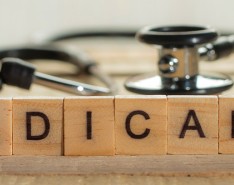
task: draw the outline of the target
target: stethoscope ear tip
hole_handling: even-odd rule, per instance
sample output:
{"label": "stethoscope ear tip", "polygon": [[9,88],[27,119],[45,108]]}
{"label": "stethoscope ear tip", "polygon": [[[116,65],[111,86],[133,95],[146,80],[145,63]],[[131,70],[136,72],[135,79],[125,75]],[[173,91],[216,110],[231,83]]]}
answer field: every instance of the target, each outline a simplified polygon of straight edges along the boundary
{"label": "stethoscope ear tip", "polygon": [[33,81],[34,76],[35,68],[34,66],[20,59],[16,58],[3,58],[1,61],[1,73],[0,71],[1,77],[1,81],[5,84],[6,84],[19,87],[25,89],[29,89]]}

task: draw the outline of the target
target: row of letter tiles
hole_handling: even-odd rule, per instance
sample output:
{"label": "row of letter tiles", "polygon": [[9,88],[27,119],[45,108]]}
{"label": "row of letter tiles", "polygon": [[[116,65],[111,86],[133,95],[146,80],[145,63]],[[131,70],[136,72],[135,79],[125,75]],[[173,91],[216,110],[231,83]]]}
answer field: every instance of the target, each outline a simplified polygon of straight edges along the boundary
{"label": "row of letter tiles", "polygon": [[159,95],[147,96],[139,95],[135,96],[131,95],[126,96],[118,95],[120,96],[98,97],[69,97],[63,98],[41,97],[7,98],[0,98],[0,155],[53,155],[57,156],[62,155],[70,156],[131,155],[153,155],[176,154],[234,154],[234,96],[169,96]]}

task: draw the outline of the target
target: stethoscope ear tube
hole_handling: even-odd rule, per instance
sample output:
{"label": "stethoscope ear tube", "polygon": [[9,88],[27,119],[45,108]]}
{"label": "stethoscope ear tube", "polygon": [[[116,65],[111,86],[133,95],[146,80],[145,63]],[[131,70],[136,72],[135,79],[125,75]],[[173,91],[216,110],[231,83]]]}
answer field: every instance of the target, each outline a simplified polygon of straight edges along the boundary
{"label": "stethoscope ear tube", "polygon": [[[40,46],[37,47],[21,48],[17,48],[8,50],[4,50],[0,51],[0,55],[2,67],[1,68],[1,73],[0,71],[2,83],[15,86],[26,89],[29,89],[33,82],[38,84],[64,91],[78,95],[105,95],[114,93],[112,87],[108,88],[109,83],[110,82],[106,83],[107,87],[103,87],[86,84],[49,75],[38,72],[36,72],[35,67],[30,63],[21,59],[29,60],[36,59],[52,59],[56,60],[65,61],[73,64],[83,72],[87,74],[97,73],[98,67],[92,61],[88,62],[88,58],[83,57],[76,57],[76,55],[63,51],[52,48],[46,49]],[[12,58],[16,56],[18,58]],[[80,62],[84,59],[85,61]]]}
{"label": "stethoscope ear tube", "polygon": [[60,48],[53,45],[42,45],[38,46],[32,45],[34,46],[26,46],[18,48],[13,48],[0,50],[0,59],[8,57],[19,58],[23,60],[32,60],[36,59],[55,60],[70,63],[76,66],[79,70],[80,71],[88,74],[89,72],[89,67],[97,64],[88,56],[88,55],[83,52],[79,51],[76,51],[76,53],[63,49]]}

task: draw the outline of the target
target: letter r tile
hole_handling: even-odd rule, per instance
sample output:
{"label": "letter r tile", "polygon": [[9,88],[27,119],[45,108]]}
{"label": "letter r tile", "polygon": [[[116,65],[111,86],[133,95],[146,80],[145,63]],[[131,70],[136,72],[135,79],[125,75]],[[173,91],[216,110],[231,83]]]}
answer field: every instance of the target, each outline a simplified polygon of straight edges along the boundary
{"label": "letter r tile", "polygon": [[62,136],[63,129],[63,99],[61,98],[46,97],[36,98],[27,98],[14,98],[13,101],[13,155],[62,155]]}
{"label": "letter r tile", "polygon": [[78,155],[83,156],[114,155],[115,150],[114,149],[114,97],[107,97],[103,96],[101,97],[69,97],[65,98],[64,103],[64,154],[74,156]]}
{"label": "letter r tile", "polygon": [[123,155],[143,155],[166,154],[167,136],[167,100],[166,96],[146,96],[142,95],[138,96],[134,95],[130,96],[124,96],[120,95],[115,97],[115,125],[116,147],[116,154]]}
{"label": "letter r tile", "polygon": [[169,154],[218,154],[218,100],[217,96],[168,96],[168,150],[167,148]]}

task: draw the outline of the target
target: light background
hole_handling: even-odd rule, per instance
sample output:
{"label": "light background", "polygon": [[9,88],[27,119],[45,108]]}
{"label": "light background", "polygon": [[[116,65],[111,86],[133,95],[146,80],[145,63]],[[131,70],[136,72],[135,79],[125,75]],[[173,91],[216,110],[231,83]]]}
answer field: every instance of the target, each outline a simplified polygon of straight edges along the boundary
{"label": "light background", "polygon": [[0,0],[0,47],[17,44],[26,43],[39,38],[56,33],[68,30],[83,30],[89,28],[95,28],[99,29],[104,28],[139,28],[146,25],[186,24],[212,25],[214,27],[224,30],[234,31],[234,0],[147,0]]}

